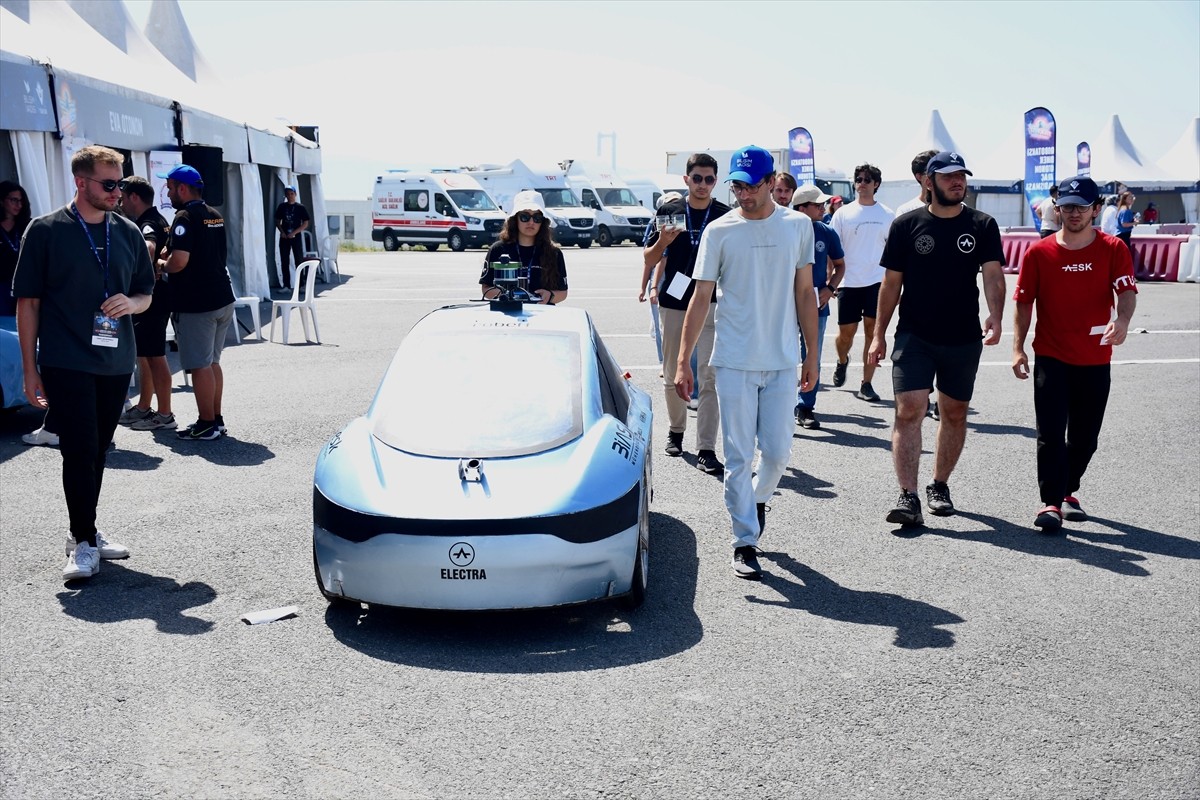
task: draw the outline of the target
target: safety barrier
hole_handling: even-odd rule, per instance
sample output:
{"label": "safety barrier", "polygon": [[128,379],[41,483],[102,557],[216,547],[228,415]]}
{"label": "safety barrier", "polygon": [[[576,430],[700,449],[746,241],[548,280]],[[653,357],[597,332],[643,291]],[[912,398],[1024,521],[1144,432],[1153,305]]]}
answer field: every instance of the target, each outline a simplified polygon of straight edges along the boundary
{"label": "safety barrier", "polygon": [[1001,234],[1002,242],[1002,250],[1005,260],[1004,273],[1015,274],[1019,272],[1020,265],[1026,251],[1041,239],[1040,235],[1036,232],[1010,232]]}
{"label": "safety barrier", "polygon": [[1184,282],[1200,282],[1200,236],[1192,235],[1181,245],[1177,280]]}
{"label": "safety barrier", "polygon": [[1157,226],[1157,233],[1161,235],[1190,235],[1195,233],[1196,226],[1188,223],[1165,223]]}
{"label": "safety barrier", "polygon": [[1180,255],[1181,245],[1189,238],[1184,236],[1155,235],[1133,237],[1132,242],[1135,274],[1138,281],[1165,281],[1172,282],[1177,281],[1180,267]]}

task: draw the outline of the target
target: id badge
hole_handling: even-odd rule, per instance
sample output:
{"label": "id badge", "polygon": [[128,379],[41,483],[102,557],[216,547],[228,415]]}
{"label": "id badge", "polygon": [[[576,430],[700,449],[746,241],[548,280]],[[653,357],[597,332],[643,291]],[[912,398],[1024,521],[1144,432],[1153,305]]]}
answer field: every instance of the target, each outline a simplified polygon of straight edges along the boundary
{"label": "id badge", "polygon": [[94,315],[92,342],[93,346],[116,348],[118,344],[118,320],[98,311]]}

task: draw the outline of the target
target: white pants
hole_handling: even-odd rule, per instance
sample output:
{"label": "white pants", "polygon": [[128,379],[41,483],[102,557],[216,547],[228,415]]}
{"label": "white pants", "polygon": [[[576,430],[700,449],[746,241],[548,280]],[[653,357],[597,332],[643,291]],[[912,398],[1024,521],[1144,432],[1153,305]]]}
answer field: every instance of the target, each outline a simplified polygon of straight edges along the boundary
{"label": "white pants", "polygon": [[[756,545],[759,537],[756,503],[765,503],[772,496],[789,462],[795,424],[794,415],[796,368],[774,371],[749,371],[726,367],[714,367],[717,393],[720,405],[720,422],[725,460],[724,498],[732,519],[733,547]],[[751,478],[756,445],[759,458],[757,475]]]}

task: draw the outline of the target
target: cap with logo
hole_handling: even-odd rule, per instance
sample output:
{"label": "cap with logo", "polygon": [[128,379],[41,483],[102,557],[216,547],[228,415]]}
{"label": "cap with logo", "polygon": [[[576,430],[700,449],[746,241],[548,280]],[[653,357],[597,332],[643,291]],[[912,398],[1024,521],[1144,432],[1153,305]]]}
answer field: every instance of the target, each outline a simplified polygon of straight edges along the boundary
{"label": "cap with logo", "polygon": [[1092,179],[1084,177],[1074,177],[1063,180],[1058,187],[1059,195],[1056,202],[1057,206],[1075,205],[1082,206],[1089,206],[1095,204],[1100,198],[1099,188]]}
{"label": "cap with logo", "polygon": [[774,172],[774,159],[768,151],[760,147],[750,145],[735,152],[731,159],[730,166],[730,173],[725,182],[736,181],[749,184],[756,184]]}
{"label": "cap with logo", "polygon": [[204,182],[199,172],[193,167],[186,165],[180,165],[175,167],[166,173],[156,173],[157,177],[173,180],[187,185],[203,187]]}
{"label": "cap with logo", "polygon": [[791,201],[791,206],[794,207],[798,205],[809,203],[824,203],[830,200],[831,196],[824,193],[816,186],[812,184],[806,184],[799,187],[794,194]]}
{"label": "cap with logo", "polygon": [[926,169],[926,174],[944,174],[960,172],[964,172],[968,175],[974,175],[967,167],[961,155],[955,152],[943,151],[931,158]]}

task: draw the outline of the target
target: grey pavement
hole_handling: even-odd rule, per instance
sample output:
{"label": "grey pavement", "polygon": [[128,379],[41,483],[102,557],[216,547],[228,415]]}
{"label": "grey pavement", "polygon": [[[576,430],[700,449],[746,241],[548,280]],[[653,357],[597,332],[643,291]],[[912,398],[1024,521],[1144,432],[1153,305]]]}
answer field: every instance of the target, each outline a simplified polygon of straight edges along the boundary
{"label": "grey pavement", "polygon": [[[1046,538],[1030,527],[1038,505],[1031,385],[1011,376],[1009,336],[983,356],[965,453],[950,483],[959,512],[909,536],[883,521],[896,493],[889,452],[892,392],[886,367],[874,381],[883,403],[854,399],[860,367],[852,366],[848,386],[819,395],[820,432],[796,431],[792,462],[768,515],[760,584],[733,578],[721,484],[692,467],[693,430],[685,435],[685,458],[665,458],[666,415],[655,420],[650,597],[631,615],[605,605],[517,613],[457,614],[328,607],[316,589],[311,563],[311,478],[317,451],[334,432],[364,410],[397,345],[416,319],[439,305],[473,298],[482,252],[343,254],[341,285],[320,288],[321,345],[248,342],[225,350],[227,439],[203,444],[119,428],[101,499],[100,526],[134,551],[87,582],[64,586],[60,577],[66,521],[57,451],[23,446],[18,437],[41,423],[30,408],[0,417],[0,796],[7,798],[115,797],[682,798],[1195,798],[1200,792],[1200,286],[1142,284],[1135,327],[1148,329],[1118,349],[1105,430],[1080,495],[1093,519]],[[616,358],[661,407],[661,384],[645,306],[636,303],[639,249],[566,250],[573,305],[588,309]],[[238,620],[247,611],[299,605],[299,617],[253,628]],[[176,415],[188,423],[196,409],[177,372]],[[922,480],[930,480],[935,425],[926,420]]]}

